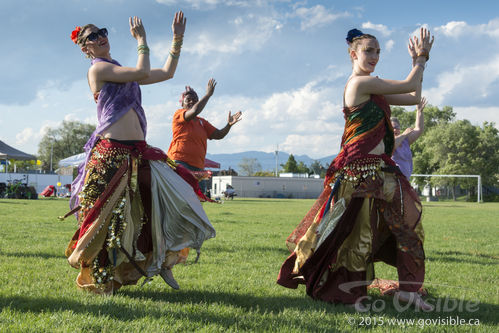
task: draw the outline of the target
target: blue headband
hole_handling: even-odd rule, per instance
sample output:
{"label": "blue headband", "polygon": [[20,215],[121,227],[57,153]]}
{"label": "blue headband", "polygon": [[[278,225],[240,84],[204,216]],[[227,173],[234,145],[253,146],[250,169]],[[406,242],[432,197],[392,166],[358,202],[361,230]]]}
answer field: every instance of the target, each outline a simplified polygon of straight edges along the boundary
{"label": "blue headband", "polygon": [[347,34],[346,40],[348,43],[352,43],[353,39],[356,37],[358,37],[363,35],[365,34],[361,31],[357,29],[351,29]]}

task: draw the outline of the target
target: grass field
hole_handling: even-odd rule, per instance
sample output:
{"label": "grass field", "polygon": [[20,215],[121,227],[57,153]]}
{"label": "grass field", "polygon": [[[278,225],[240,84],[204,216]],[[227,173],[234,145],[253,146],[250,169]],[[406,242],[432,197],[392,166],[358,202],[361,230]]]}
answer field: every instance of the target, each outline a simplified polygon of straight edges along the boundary
{"label": "grass field", "polygon": [[[280,287],[275,282],[280,265],[289,254],[283,242],[312,204],[313,200],[275,199],[237,199],[220,205],[204,204],[206,211],[217,231],[217,237],[205,242],[199,264],[192,264],[193,254],[187,264],[174,267],[174,274],[181,287],[178,291],[172,290],[158,277],[144,287],[134,286],[123,287],[112,298],[90,295],[77,289],[74,282],[78,271],[68,266],[63,252],[75,229],[74,218],[61,222],[55,218],[67,211],[68,201],[64,199],[44,199],[33,201],[0,199],[0,332],[163,332],[278,331],[283,332],[348,331],[369,330],[375,332],[402,331],[402,324],[390,320],[415,320],[405,323],[405,330],[438,332],[459,331],[499,331],[499,203],[471,203],[431,202],[424,205],[424,222],[426,237],[427,272],[425,284],[431,301],[441,309],[431,313],[416,312],[412,309],[398,312],[390,297],[381,297],[371,290],[367,304],[374,309],[369,313],[356,313],[343,306],[316,302],[307,297],[303,286],[295,290]],[[376,264],[376,276],[396,279],[396,269],[383,264]],[[479,326],[451,324],[458,318]]]}

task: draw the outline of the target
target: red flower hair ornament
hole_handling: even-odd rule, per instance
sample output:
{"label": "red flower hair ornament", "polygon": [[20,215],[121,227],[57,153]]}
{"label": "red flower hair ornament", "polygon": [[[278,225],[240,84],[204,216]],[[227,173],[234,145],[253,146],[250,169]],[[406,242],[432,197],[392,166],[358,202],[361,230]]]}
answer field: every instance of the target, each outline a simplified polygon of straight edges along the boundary
{"label": "red flower hair ornament", "polygon": [[81,27],[79,26],[77,26],[72,32],[70,36],[72,41],[76,44],[77,44],[78,36],[81,30]]}

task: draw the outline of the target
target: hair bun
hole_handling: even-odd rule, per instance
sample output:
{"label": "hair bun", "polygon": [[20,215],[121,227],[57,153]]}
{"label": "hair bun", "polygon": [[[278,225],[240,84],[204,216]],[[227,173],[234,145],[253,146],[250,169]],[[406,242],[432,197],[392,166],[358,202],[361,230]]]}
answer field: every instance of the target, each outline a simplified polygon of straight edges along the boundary
{"label": "hair bun", "polygon": [[348,31],[347,35],[346,40],[348,43],[352,43],[353,39],[356,37],[364,35],[365,34],[361,31],[357,29],[352,29]]}

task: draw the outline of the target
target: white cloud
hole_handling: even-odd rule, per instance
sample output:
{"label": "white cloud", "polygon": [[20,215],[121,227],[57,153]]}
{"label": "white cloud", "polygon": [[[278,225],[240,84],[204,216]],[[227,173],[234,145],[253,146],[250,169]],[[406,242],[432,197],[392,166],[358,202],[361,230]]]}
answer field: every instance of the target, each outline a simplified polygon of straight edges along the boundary
{"label": "white cloud", "polygon": [[[269,16],[248,15],[244,17],[238,17],[230,23],[230,28],[227,28],[224,34],[208,31],[202,32],[195,37],[195,40],[185,44],[183,52],[203,56],[209,54],[240,54],[248,50],[255,52],[262,48],[271,37],[274,32],[282,28],[282,24],[278,21],[276,17]],[[170,50],[170,42],[155,43],[151,46],[154,55],[161,60],[167,57]]]}
{"label": "white cloud", "polygon": [[52,127],[52,129],[59,126],[62,123],[55,122],[53,122],[49,124],[45,124],[42,126],[41,127],[39,131],[38,136],[41,139]]}
{"label": "white cloud", "polygon": [[37,91],[35,99],[28,104],[24,105],[4,105],[0,103],[0,114],[2,118],[9,126],[3,128],[3,133],[12,146],[15,142],[16,148],[31,153],[35,153],[38,149],[38,144],[40,140],[46,132],[48,128],[55,128],[60,126],[63,119],[82,121],[96,124],[96,119],[95,104],[88,90],[88,84],[86,80],[75,81],[70,87],[61,88],[56,82],[50,81],[44,86]]}
{"label": "white cloud", "polygon": [[343,129],[343,116],[340,105],[331,104],[331,100],[336,95],[341,96],[341,88],[334,88],[329,86],[323,86],[323,82],[314,81],[306,84],[297,90],[275,93],[261,101],[251,118],[255,118],[246,123],[246,119],[242,121],[240,130],[255,141],[265,145],[266,144],[270,152],[275,144],[279,144],[283,150],[299,154],[306,154],[310,156],[321,157],[338,152],[340,141],[335,139],[341,136]]}
{"label": "white cloud", "polygon": [[64,116],[64,120],[67,121],[81,121],[78,116],[77,114],[73,113],[69,113]]}
{"label": "white cloud", "polygon": [[148,125],[147,132],[147,141],[154,145],[159,147],[159,148],[167,150],[172,137],[172,130],[171,126],[174,112],[179,108],[179,104],[173,100],[171,100],[166,103],[155,105],[143,105],[146,113]]}
{"label": "white cloud", "polygon": [[389,40],[385,43],[385,48],[387,52],[390,52],[393,48],[394,44],[395,46],[395,41],[391,39]]}
{"label": "white cloud", "polygon": [[499,36],[499,18],[491,19],[487,24],[470,25],[464,21],[451,21],[444,25],[435,28],[435,32],[440,33],[447,37],[458,38],[462,36],[467,34],[476,35],[484,35],[489,36],[494,38]]}
{"label": "white cloud", "polygon": [[37,131],[30,127],[25,128],[20,132],[15,135],[16,140],[15,142],[18,147],[23,147],[34,142],[38,143],[47,132],[50,128],[54,128],[60,125],[60,123],[48,121],[45,121],[38,131]]}
{"label": "white cloud", "polygon": [[449,22],[445,25],[438,27],[434,28],[436,33],[441,33],[446,36],[456,38],[460,37],[463,32],[469,31],[469,27],[466,22],[462,21],[453,21]]}
{"label": "white cloud", "polygon": [[23,145],[31,140],[33,140],[35,136],[35,131],[34,133],[33,129],[28,127],[29,128],[24,128],[20,133],[16,134],[16,144],[19,145]]}
{"label": "white cloud", "polygon": [[340,13],[334,13],[330,11],[321,5],[317,5],[309,8],[302,7],[296,8],[295,12],[290,16],[294,17],[298,17],[302,20],[301,25],[301,30],[305,30],[316,27],[324,26],[332,22],[341,17],[346,17],[351,15],[346,12]]}
{"label": "white cloud", "polygon": [[467,119],[471,121],[475,125],[481,126],[485,121],[489,122],[494,122],[497,129],[499,129],[499,107],[495,106],[489,107],[479,107],[472,106],[468,107],[454,107],[453,110],[456,114],[456,119]]}
{"label": "white cloud", "polygon": [[420,37],[420,30],[421,28],[425,28],[425,29],[429,30],[429,25],[427,24],[419,24],[417,28],[412,32],[409,34],[409,38],[412,38],[413,36]]}
{"label": "white cloud", "polygon": [[[341,111],[341,106],[333,101],[341,101],[342,86],[335,86],[331,81],[332,73],[338,72],[333,68],[328,68],[322,75],[315,80],[307,83],[301,87],[293,90],[277,92],[267,96],[255,97],[250,97],[239,95],[221,95],[216,91],[200,116],[208,120],[218,129],[226,125],[229,109],[233,112],[243,111],[242,120],[233,127],[227,137],[222,140],[209,140],[208,145],[208,153],[230,153],[253,150],[264,151],[273,151],[278,143],[280,149],[295,154],[306,154],[314,158],[318,158],[333,154],[338,152],[344,125],[343,113]],[[148,142],[167,151],[171,140],[171,122],[173,113],[178,107],[176,100],[159,105],[144,105],[148,118]]]}
{"label": "white cloud", "polygon": [[451,97],[460,98],[464,96],[469,99],[470,104],[490,96],[496,93],[492,86],[499,78],[499,56],[495,56],[490,62],[469,66],[457,66],[451,71],[444,72],[438,75],[437,79],[438,85],[422,92],[432,104],[440,105],[451,102]]}
{"label": "white cloud", "polygon": [[[204,9],[216,7],[218,5],[246,7],[250,5],[250,2],[246,1],[226,0],[185,0],[181,1],[175,0],[156,0],[157,3],[168,5],[174,5],[178,6],[179,2],[183,2],[188,5],[195,9]],[[255,4],[257,4],[261,1],[256,1]]]}
{"label": "white cloud", "polygon": [[362,29],[369,29],[377,31],[381,33],[385,37],[390,35],[391,33],[391,32],[388,28],[388,27],[382,24],[375,24],[368,21],[369,22],[362,23]]}
{"label": "white cloud", "polygon": [[238,25],[242,25],[244,23],[244,19],[241,17],[237,17],[233,20],[233,24]]}
{"label": "white cloud", "polygon": [[479,25],[479,28],[481,32],[488,35],[492,37],[499,37],[499,18],[495,18],[495,19],[490,20],[487,24]]}
{"label": "white cloud", "polygon": [[288,135],[280,146],[283,151],[291,152],[298,155],[305,154],[313,158],[318,158],[337,153],[339,150],[342,134],[341,132],[337,133],[326,133],[318,135],[311,134],[309,135],[298,135],[294,134]]}
{"label": "white cloud", "polygon": [[364,13],[365,13],[365,8],[362,6],[356,6],[352,8],[355,12],[356,13],[356,17],[361,18],[362,18]]}
{"label": "white cloud", "polygon": [[283,123],[291,117],[296,120],[304,121],[310,119],[318,119],[325,120],[332,112],[331,105],[327,104],[328,99],[324,98],[324,91],[329,89],[318,87],[316,82],[310,82],[298,90],[272,94],[262,105],[264,119],[273,121],[277,123]]}

